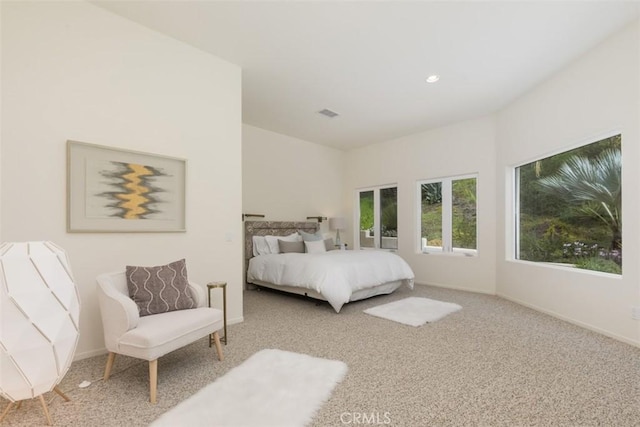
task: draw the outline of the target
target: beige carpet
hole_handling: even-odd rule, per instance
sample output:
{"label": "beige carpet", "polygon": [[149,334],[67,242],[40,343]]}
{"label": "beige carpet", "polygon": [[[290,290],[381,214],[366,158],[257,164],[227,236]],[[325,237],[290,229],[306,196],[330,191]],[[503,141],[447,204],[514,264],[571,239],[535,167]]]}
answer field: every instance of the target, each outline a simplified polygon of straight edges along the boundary
{"label": "beige carpet", "polygon": [[[390,426],[520,426],[524,425],[561,426],[640,426],[640,349],[630,346],[495,297],[417,285],[414,291],[402,288],[392,295],[346,305],[337,315],[329,305],[270,292],[245,291],[245,322],[229,327],[229,345],[224,346],[226,360],[220,363],[204,339],[159,360],[158,404],[148,404],[147,363],[124,357],[117,358],[111,380],[101,381],[106,355],[75,362],[60,387],[73,401],[66,403],[52,393],[47,395],[55,424],[59,426],[146,426],[166,411],[262,349],[275,348],[343,361],[348,365],[348,373],[310,425],[314,427],[356,425],[355,420],[378,421]],[[414,328],[363,314],[364,309],[408,297],[415,296],[457,303],[465,308],[437,322]],[[44,421],[38,400],[31,400],[7,416],[2,425],[41,426]],[[84,390],[76,386],[84,380],[92,381],[92,385]],[[6,401],[0,401],[0,411],[6,407]]]}

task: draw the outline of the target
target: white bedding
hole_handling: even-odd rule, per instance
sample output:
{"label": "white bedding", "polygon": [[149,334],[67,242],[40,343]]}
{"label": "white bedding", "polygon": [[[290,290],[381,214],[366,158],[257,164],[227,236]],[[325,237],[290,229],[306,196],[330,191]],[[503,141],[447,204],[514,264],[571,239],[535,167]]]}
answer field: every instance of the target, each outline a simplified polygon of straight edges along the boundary
{"label": "white bedding", "polygon": [[342,251],[337,250],[321,253],[292,253],[260,255],[250,259],[247,275],[247,282],[260,281],[280,285],[293,286],[311,289],[321,294],[338,313],[344,303],[349,302],[352,293],[359,290],[376,286],[389,282],[401,280],[409,287],[413,289],[414,274],[408,264],[400,257],[393,253],[384,251],[366,250]]}

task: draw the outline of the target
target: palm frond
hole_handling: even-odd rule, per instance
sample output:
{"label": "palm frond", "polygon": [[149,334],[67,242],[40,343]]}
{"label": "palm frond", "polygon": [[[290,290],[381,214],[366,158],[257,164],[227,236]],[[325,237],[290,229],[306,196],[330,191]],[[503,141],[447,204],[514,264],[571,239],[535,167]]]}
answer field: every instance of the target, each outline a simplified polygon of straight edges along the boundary
{"label": "palm frond", "polygon": [[620,228],[621,196],[621,182],[622,158],[620,149],[611,148],[603,151],[594,161],[581,156],[574,156],[568,159],[559,169],[555,175],[538,179],[537,184],[541,190],[562,198],[571,203],[580,204],[583,211],[605,222],[613,228]]}
{"label": "palm frond", "polygon": [[593,201],[605,203],[609,205],[616,205],[621,199],[621,154],[619,150],[611,149],[604,151],[598,158],[592,161],[584,157],[578,156],[571,157],[563,164],[555,175],[539,179],[537,183],[542,190],[559,196],[571,202]]}

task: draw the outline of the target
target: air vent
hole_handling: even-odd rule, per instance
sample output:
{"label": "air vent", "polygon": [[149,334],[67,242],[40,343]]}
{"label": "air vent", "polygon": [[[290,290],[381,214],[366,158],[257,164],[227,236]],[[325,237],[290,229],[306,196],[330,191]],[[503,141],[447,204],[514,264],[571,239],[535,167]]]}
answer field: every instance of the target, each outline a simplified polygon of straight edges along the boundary
{"label": "air vent", "polygon": [[339,115],[339,114],[331,110],[327,109],[323,109],[323,110],[317,112],[320,114],[330,118],[333,118]]}

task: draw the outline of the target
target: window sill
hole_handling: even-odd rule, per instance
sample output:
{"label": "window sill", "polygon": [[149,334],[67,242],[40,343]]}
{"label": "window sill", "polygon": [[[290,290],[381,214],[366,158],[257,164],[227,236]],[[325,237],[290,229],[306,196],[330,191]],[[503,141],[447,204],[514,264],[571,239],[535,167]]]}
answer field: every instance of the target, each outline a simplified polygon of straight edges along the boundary
{"label": "window sill", "polygon": [[428,250],[424,251],[418,252],[418,254],[429,255],[446,256],[463,257],[477,257],[478,255],[477,251],[461,251],[447,252],[435,250]]}
{"label": "window sill", "polygon": [[506,262],[517,264],[535,266],[544,268],[557,270],[574,272],[580,274],[586,274],[603,277],[615,279],[622,279],[622,274],[618,274],[605,272],[601,271],[579,268],[572,264],[559,263],[547,262],[539,262],[522,260],[514,259],[510,259]]}

